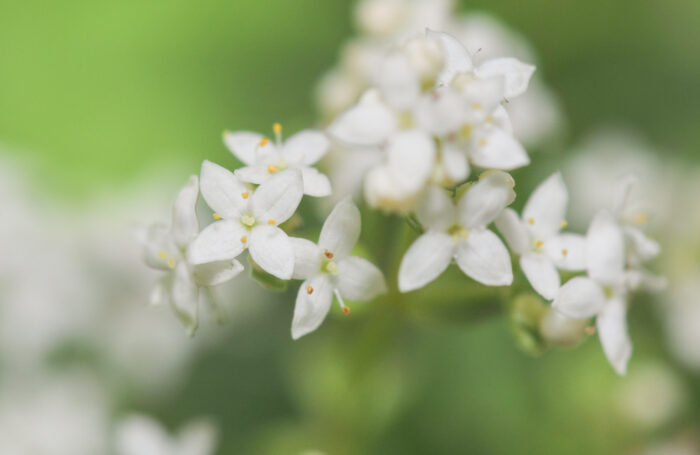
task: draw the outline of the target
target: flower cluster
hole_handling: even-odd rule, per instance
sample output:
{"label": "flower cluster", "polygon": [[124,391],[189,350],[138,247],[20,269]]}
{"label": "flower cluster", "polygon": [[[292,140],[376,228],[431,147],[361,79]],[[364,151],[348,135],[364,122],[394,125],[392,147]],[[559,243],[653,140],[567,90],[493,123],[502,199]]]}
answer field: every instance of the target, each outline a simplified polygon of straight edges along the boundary
{"label": "flower cluster", "polygon": [[[388,291],[382,271],[370,262],[351,253],[360,236],[360,211],[348,195],[342,194],[320,230],[318,243],[293,236],[292,220],[304,196],[321,197],[332,195],[332,181],[313,166],[328,154],[339,156],[360,149],[367,159],[362,162],[345,161],[345,173],[361,175],[366,206],[405,217],[420,234],[403,256],[398,272],[398,291],[405,293],[424,287],[440,276],[453,262],[472,280],[490,287],[514,286],[513,256],[533,290],[550,304],[559,319],[586,321],[594,316],[605,353],[617,372],[624,373],[631,350],[625,319],[629,293],[656,280],[642,266],[659,253],[659,246],[640,229],[645,218],[628,196],[632,179],[622,179],[620,194],[613,206],[596,214],[585,236],[566,231],[569,196],[561,174],[555,172],[533,191],[520,215],[509,206],[515,201],[515,180],[508,172],[527,166],[531,159],[513,131],[507,104],[526,92],[536,67],[512,57],[478,59],[452,34],[429,30],[419,34],[407,34],[376,58],[370,84],[355,103],[336,115],[326,130],[304,130],[283,141],[281,124],[273,124],[274,139],[253,132],[225,132],[224,143],[244,166],[232,171],[206,160],[176,199],[171,227],[153,226],[144,236],[146,263],[167,273],[153,294],[153,302],[169,302],[191,334],[196,330],[201,291],[234,278],[245,268],[238,259],[247,250],[252,268],[275,280],[302,280],[297,294],[291,332],[294,340],[320,327],[336,298],[344,313],[350,313],[344,301],[368,301]],[[211,210],[213,220],[201,232],[195,208],[199,192]],[[477,181],[468,181],[475,168],[479,174]],[[494,225],[505,241],[490,228]],[[562,286],[562,274],[569,279]]]}

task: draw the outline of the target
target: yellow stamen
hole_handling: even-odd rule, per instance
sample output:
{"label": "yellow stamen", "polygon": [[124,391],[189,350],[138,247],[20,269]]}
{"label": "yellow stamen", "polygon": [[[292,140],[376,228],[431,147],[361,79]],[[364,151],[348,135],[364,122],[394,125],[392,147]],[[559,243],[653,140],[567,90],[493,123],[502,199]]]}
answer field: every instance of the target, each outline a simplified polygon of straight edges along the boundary
{"label": "yellow stamen", "polygon": [[269,219],[267,222],[268,225],[275,225],[276,223],[277,222],[273,219]]}
{"label": "yellow stamen", "polygon": [[279,123],[274,123],[273,126],[273,132],[278,135],[279,134],[281,133],[283,128],[281,124]]}
{"label": "yellow stamen", "polygon": [[324,254],[326,258],[331,259],[334,257],[334,254],[331,252],[327,250],[324,250]]}
{"label": "yellow stamen", "polygon": [[567,227],[568,226],[568,222],[566,220],[562,220],[560,224],[560,227],[563,229]]}
{"label": "yellow stamen", "polygon": [[344,306],[343,305],[342,310],[345,315],[349,315],[350,313],[350,308],[346,306]]}
{"label": "yellow stamen", "polygon": [[220,214],[216,213],[213,214],[213,219],[217,221],[222,219],[220,218],[222,218]]}
{"label": "yellow stamen", "polygon": [[568,254],[568,250],[566,249],[562,249],[562,254],[563,256],[567,256]]}
{"label": "yellow stamen", "polygon": [[259,147],[263,147],[268,144],[269,140],[268,138],[262,137],[259,143]]}
{"label": "yellow stamen", "polygon": [[270,174],[278,172],[278,170],[277,166],[270,164],[272,165],[268,165],[267,169]]}
{"label": "yellow stamen", "polygon": [[473,109],[478,110],[482,109],[482,105],[480,103],[476,102],[477,103],[473,103],[472,107]]}
{"label": "yellow stamen", "polygon": [[307,292],[309,295],[312,294],[314,290],[312,286],[309,285],[307,288]]}
{"label": "yellow stamen", "polygon": [[158,253],[158,258],[162,260],[165,260],[168,256],[166,251],[164,250],[160,250]]}
{"label": "yellow stamen", "polygon": [[483,139],[480,139],[479,144],[482,146],[486,146],[487,144],[487,140],[485,138],[481,138]]}
{"label": "yellow stamen", "polygon": [[533,225],[534,225],[535,221],[534,218],[530,218],[527,220],[528,224]]}
{"label": "yellow stamen", "polygon": [[247,199],[249,196],[249,192],[244,192],[242,193],[241,194],[241,195],[243,199]]}
{"label": "yellow stamen", "polygon": [[640,212],[635,216],[634,221],[638,224],[643,224],[647,221],[647,217],[645,213]]}
{"label": "yellow stamen", "polygon": [[595,334],[596,332],[596,327],[594,326],[586,326],[584,330],[586,334],[591,335]]}
{"label": "yellow stamen", "polygon": [[485,122],[489,123],[493,123],[494,122],[494,118],[490,115],[485,118]]}
{"label": "yellow stamen", "polygon": [[169,257],[167,263],[168,267],[172,269],[174,269],[175,268],[176,262],[174,258],[173,257]]}
{"label": "yellow stamen", "polygon": [[544,244],[545,243],[541,240],[537,240],[535,246],[539,249],[540,247],[541,249]]}
{"label": "yellow stamen", "polygon": [[246,243],[247,241],[247,236],[242,236],[240,239],[241,243]]}

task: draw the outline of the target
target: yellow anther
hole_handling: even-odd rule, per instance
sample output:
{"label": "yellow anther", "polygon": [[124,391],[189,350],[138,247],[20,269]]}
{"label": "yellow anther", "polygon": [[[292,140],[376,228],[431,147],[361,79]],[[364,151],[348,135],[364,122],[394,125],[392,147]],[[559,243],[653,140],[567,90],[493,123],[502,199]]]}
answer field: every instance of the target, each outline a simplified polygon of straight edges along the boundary
{"label": "yellow anther", "polygon": [[168,256],[167,252],[164,250],[160,250],[158,253],[158,258],[162,260],[165,260]]}
{"label": "yellow anther", "polygon": [[213,219],[217,221],[222,219],[221,215],[217,213],[214,213],[213,215]]}
{"label": "yellow anther", "polygon": [[484,138],[483,138],[479,140],[479,144],[482,146],[486,146],[487,144],[487,140]]}
{"label": "yellow anther", "polygon": [[306,290],[309,295],[312,294],[314,290],[312,286],[310,285],[308,285]]}
{"label": "yellow anther", "polygon": [[326,258],[331,259],[334,257],[334,254],[331,252],[327,250],[324,250],[324,254]]}
{"label": "yellow anther", "polygon": [[480,110],[482,109],[482,105],[480,103],[476,102],[477,103],[473,103],[472,108],[476,110]]}
{"label": "yellow anther", "polygon": [[349,315],[350,313],[351,312],[349,307],[348,306],[344,306],[343,305],[342,310],[345,315]]}
{"label": "yellow anther", "polygon": [[272,174],[278,172],[278,170],[277,166],[270,164],[267,168],[268,172]]}
{"label": "yellow anther", "polygon": [[276,223],[277,222],[273,219],[269,219],[267,222],[268,225],[275,225]]}
{"label": "yellow anther", "polygon": [[536,248],[538,248],[538,249],[543,247],[544,243],[542,240],[537,240],[535,244]]}
{"label": "yellow anther", "polygon": [[263,147],[268,144],[269,140],[268,138],[262,137],[259,143],[259,147]]}
{"label": "yellow anther", "polygon": [[634,219],[635,223],[639,224],[643,224],[646,223],[647,219],[647,217],[645,213],[641,212],[637,214]]}
{"label": "yellow anther", "polygon": [[247,236],[242,236],[240,239],[241,243],[246,243],[247,241]]}
{"label": "yellow anther", "polygon": [[172,269],[174,269],[175,268],[176,262],[174,258],[173,257],[169,257],[167,263],[168,267]]}
{"label": "yellow anther", "polygon": [[586,334],[591,335],[595,334],[596,332],[596,327],[594,326],[586,326],[584,330]]}
{"label": "yellow anther", "polygon": [[560,227],[563,229],[567,227],[568,226],[568,222],[566,220],[562,220],[560,224]]}
{"label": "yellow anther", "polygon": [[490,115],[485,118],[485,122],[489,123],[493,123],[494,122],[494,118]]}
{"label": "yellow anther", "polygon": [[561,251],[563,256],[567,256],[568,254],[568,250],[566,249],[562,249],[562,251]]}
{"label": "yellow anther", "polygon": [[470,138],[473,130],[473,128],[471,124],[466,123],[460,128],[458,133],[461,138],[466,139]]}
{"label": "yellow anther", "polygon": [[279,134],[281,133],[283,128],[281,124],[279,123],[274,123],[273,126],[273,132],[278,135]]}
{"label": "yellow anther", "polygon": [[241,194],[241,195],[243,199],[247,199],[249,196],[249,192],[244,192],[242,193]]}
{"label": "yellow anther", "polygon": [[527,220],[528,224],[533,225],[535,224],[535,222],[534,218],[530,218]]}

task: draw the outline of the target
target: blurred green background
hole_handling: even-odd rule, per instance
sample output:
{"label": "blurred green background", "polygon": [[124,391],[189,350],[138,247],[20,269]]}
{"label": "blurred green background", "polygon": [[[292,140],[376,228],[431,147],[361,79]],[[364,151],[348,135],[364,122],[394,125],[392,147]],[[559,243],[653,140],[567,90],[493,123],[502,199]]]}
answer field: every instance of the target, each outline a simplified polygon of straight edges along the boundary
{"label": "blurred green background", "polygon": [[[0,142],[35,166],[38,186],[76,204],[127,188],[139,181],[195,172],[204,157],[230,166],[234,162],[219,140],[224,128],[266,130],[277,120],[290,132],[315,123],[312,93],[319,76],[334,64],[341,43],[353,34],[350,0],[327,0],[81,1],[1,0],[0,5]],[[330,453],[616,454],[677,429],[673,426],[645,432],[619,417],[615,400],[624,381],[613,374],[595,338],[575,350],[555,351],[535,360],[517,350],[503,318],[470,324],[420,323],[382,309],[368,317],[359,310],[350,318],[333,317],[315,334],[295,343],[288,336],[292,292],[267,302],[246,302],[265,307],[258,320],[237,328],[222,345],[200,358],[182,392],[167,403],[140,397],[130,405],[155,414],[174,425],[198,413],[215,416],[222,428],[222,453],[297,453],[310,448]],[[560,96],[570,125],[568,144],[601,123],[622,122],[639,129],[664,152],[695,160],[700,146],[700,4],[697,0],[577,1],[480,0],[461,3],[460,11],[486,10],[529,37],[541,58],[540,72]],[[633,365],[666,357],[651,305],[642,301],[630,321],[635,350]],[[697,377],[678,371],[691,391],[682,418],[688,426],[700,419],[700,384]]]}

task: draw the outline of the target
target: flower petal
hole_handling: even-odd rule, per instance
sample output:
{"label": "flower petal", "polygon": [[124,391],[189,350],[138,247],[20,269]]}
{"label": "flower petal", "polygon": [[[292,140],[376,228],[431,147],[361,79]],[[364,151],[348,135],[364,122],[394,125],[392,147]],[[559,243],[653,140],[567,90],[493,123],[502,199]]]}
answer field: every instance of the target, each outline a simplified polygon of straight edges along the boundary
{"label": "flower petal", "polygon": [[339,141],[349,145],[366,146],[375,146],[380,144],[388,138],[397,128],[396,119],[392,111],[378,99],[377,93],[370,91],[363,96],[359,103],[343,113],[330,125],[328,130],[331,135]]}
{"label": "flower petal", "polygon": [[494,125],[486,124],[476,129],[473,135],[473,144],[470,148],[469,155],[471,161],[474,165],[486,169],[513,170],[528,165],[530,162],[529,156],[521,144],[516,140],[512,134]]}
{"label": "flower petal", "polygon": [[449,88],[445,88],[438,91],[423,95],[418,102],[414,112],[416,122],[421,129],[437,136],[445,136],[456,131],[464,124],[467,119],[465,115],[466,104],[464,99],[461,94]]}
{"label": "flower petal", "polygon": [[531,77],[535,70],[535,66],[524,63],[514,58],[495,58],[484,62],[475,69],[475,74],[481,78],[504,77],[505,81],[505,91],[504,95],[508,98],[516,97],[526,91]]}
{"label": "flower petal", "polygon": [[336,279],[336,285],[342,297],[352,301],[368,301],[387,291],[387,287],[382,273],[376,266],[365,259],[356,256],[352,256],[341,260],[337,263],[338,269],[338,275]]}
{"label": "flower petal", "polygon": [[398,285],[400,292],[406,292],[421,288],[434,280],[447,268],[451,261],[454,253],[455,247],[453,240],[449,235],[441,232],[428,231],[416,239],[406,252],[402,260],[399,271]]}
{"label": "flower petal", "polygon": [[239,178],[242,182],[246,182],[256,184],[262,184],[271,178],[274,174],[269,171],[268,164],[261,163],[240,168],[235,170],[234,175]]}
{"label": "flower petal", "polygon": [[455,208],[453,203],[446,191],[442,188],[437,186],[430,185],[423,194],[417,206],[415,213],[418,220],[426,229],[437,231],[446,231],[451,225],[455,223]]}
{"label": "flower petal", "polygon": [[240,217],[242,213],[246,211],[248,204],[247,200],[243,195],[249,192],[248,188],[232,173],[226,169],[212,162],[205,160],[202,164],[200,180],[200,187],[202,195],[209,207],[225,219],[236,219]]}
{"label": "flower petal", "polygon": [[658,256],[661,250],[659,243],[648,237],[640,228],[629,226],[625,226],[624,232],[629,240],[629,244],[635,261],[642,263],[646,262]]}
{"label": "flower petal", "polygon": [[318,244],[321,248],[327,250],[335,255],[339,259],[347,257],[359,238],[361,227],[361,223],[360,212],[350,198],[346,198],[337,204],[325,221],[322,228]]}
{"label": "flower petal", "polygon": [[276,174],[264,183],[259,186],[251,197],[251,206],[252,212],[258,222],[265,223],[269,223],[271,219],[275,225],[284,222],[292,216],[296,210],[303,196],[303,182],[301,172],[295,169],[289,169]]}
{"label": "flower petal", "polygon": [[143,255],[144,261],[149,267],[160,270],[169,270],[168,259],[177,254],[178,248],[172,241],[169,229],[165,226],[161,224],[154,224],[146,229],[144,233],[143,246]]}
{"label": "flower petal", "polygon": [[149,304],[153,306],[158,306],[163,305],[170,302],[170,291],[172,283],[172,278],[171,274],[167,274],[167,275],[160,279],[153,288],[151,292],[149,300]]}
{"label": "flower petal", "polygon": [[529,248],[529,235],[526,228],[520,218],[514,210],[507,207],[495,221],[496,226],[501,234],[505,237],[507,243],[516,254],[521,255]]}
{"label": "flower petal", "polygon": [[302,130],[285,141],[282,152],[284,159],[291,163],[296,163],[304,165],[311,165],[319,161],[329,150],[330,142],[323,132],[315,130]]}
{"label": "flower petal", "polygon": [[445,172],[451,181],[455,184],[463,182],[469,177],[470,167],[465,154],[460,148],[452,144],[444,143],[441,152],[441,163]]}
{"label": "flower petal", "polygon": [[543,254],[529,253],[524,255],[520,259],[520,265],[523,271],[534,290],[547,300],[551,300],[555,298],[560,286],[560,279],[559,274],[550,258]]}
{"label": "flower petal", "polygon": [[271,142],[262,140],[265,137],[257,133],[244,131],[240,132],[230,132],[226,131],[223,136],[224,142],[228,149],[242,162],[247,165],[253,165],[259,162],[260,158],[266,154],[271,153],[275,151],[275,147]]}
{"label": "flower petal", "polygon": [[265,271],[281,279],[286,280],[291,278],[294,270],[294,252],[292,244],[286,233],[276,226],[264,225],[257,225],[251,230],[249,242],[249,251],[253,260]]}
{"label": "flower petal", "polygon": [[461,270],[467,275],[476,281],[489,286],[502,286],[511,285],[513,278],[511,259],[507,249],[499,237],[488,229],[482,230],[472,230],[467,238],[458,243],[455,259]]}
{"label": "flower petal", "polygon": [[535,237],[539,240],[546,240],[553,236],[560,231],[565,220],[568,201],[568,193],[561,174],[557,172],[538,185],[529,198],[523,211],[523,219],[527,221],[529,227]]}
{"label": "flower petal", "polygon": [[441,86],[445,86],[449,85],[455,75],[461,72],[467,72],[473,70],[473,65],[470,53],[456,38],[446,33],[427,30],[425,35],[430,38],[436,39],[441,43],[444,54],[443,58],[444,62],[444,67],[443,71],[437,78],[436,85]]}
{"label": "flower petal", "polygon": [[217,286],[234,278],[244,270],[243,266],[237,259],[212,262],[194,266],[194,275],[196,283],[200,286],[207,287]]}
{"label": "flower petal", "polygon": [[323,251],[318,245],[311,241],[305,239],[290,237],[294,253],[295,262],[294,263],[293,279],[307,279],[319,273],[321,267],[321,263]]}
{"label": "flower petal", "polygon": [[623,231],[609,212],[604,210],[598,213],[592,221],[587,234],[586,257],[589,274],[595,280],[605,284],[617,284],[622,278],[625,265],[625,247]]}
{"label": "flower petal", "polygon": [[196,265],[227,260],[230,260],[241,254],[247,245],[245,239],[248,234],[248,230],[237,221],[229,220],[222,220],[211,224],[201,232],[197,238],[192,242],[187,251],[187,259],[191,264]]}
{"label": "flower petal", "polygon": [[329,277],[323,274],[319,274],[303,282],[298,292],[295,307],[291,331],[292,337],[295,340],[317,329],[326,317],[329,311],[333,297],[333,287]]}
{"label": "flower petal", "polygon": [[482,174],[478,182],[468,189],[458,202],[457,209],[458,221],[467,228],[482,228],[486,226],[499,216],[506,207],[512,203],[515,198],[514,181],[509,174],[499,171],[490,171]]}
{"label": "flower petal", "polygon": [[432,172],[436,157],[436,149],[434,141],[430,136],[419,130],[400,131],[392,137],[386,149],[388,160],[387,165],[394,181],[400,186],[400,190],[409,193],[415,193],[422,188]]}
{"label": "flower petal", "polygon": [[578,234],[564,233],[566,234],[560,234],[547,240],[544,244],[545,251],[557,267],[562,270],[573,271],[580,271],[586,269],[586,238]]}
{"label": "flower petal", "polygon": [[554,300],[552,306],[566,316],[577,319],[585,319],[593,316],[599,313],[606,301],[603,291],[597,283],[588,277],[575,277],[566,282],[559,290],[558,294]]}
{"label": "flower petal", "polygon": [[617,297],[607,302],[598,316],[596,322],[600,341],[607,359],[619,375],[626,375],[627,365],[632,352],[632,344],[628,334],[626,318],[627,309],[625,300]]}
{"label": "flower petal", "polygon": [[383,97],[389,105],[398,110],[407,110],[413,106],[420,94],[420,84],[418,76],[411,66],[407,58],[400,52],[393,52],[383,58],[376,72],[375,82]]}
{"label": "flower petal", "polygon": [[173,240],[179,247],[184,248],[196,237],[199,231],[199,224],[196,212],[196,205],[199,193],[199,180],[197,176],[191,176],[186,186],[181,189],[177,197],[173,208],[171,230]]}
{"label": "flower petal", "polygon": [[171,304],[176,315],[182,322],[191,337],[196,330],[198,323],[198,317],[197,313],[199,296],[199,290],[192,275],[189,270],[187,265],[184,261],[180,261],[175,267],[172,285],[171,296]]}
{"label": "flower petal", "polygon": [[305,166],[299,168],[302,173],[304,194],[315,197],[324,197],[331,194],[331,185],[327,176],[316,169],[316,168]]}

